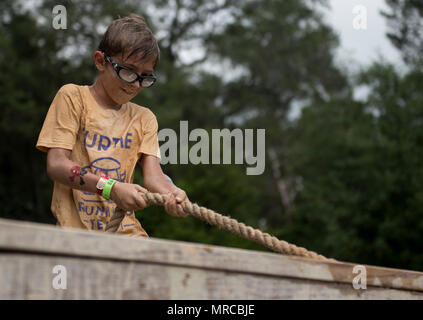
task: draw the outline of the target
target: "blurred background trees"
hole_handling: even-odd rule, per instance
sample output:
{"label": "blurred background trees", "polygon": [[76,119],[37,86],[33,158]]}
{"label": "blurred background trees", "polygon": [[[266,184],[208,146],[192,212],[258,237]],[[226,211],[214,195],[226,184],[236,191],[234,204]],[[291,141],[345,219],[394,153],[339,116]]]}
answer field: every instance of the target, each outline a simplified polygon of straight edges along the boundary
{"label": "blurred background trees", "polygon": [[423,39],[421,36],[423,32],[423,2],[419,0],[386,0],[386,1],[390,8],[390,12],[383,12],[382,14],[386,17],[391,29],[387,36],[396,47],[400,50],[404,59],[408,63],[422,62]]}
{"label": "blurred background trees", "polygon": [[[133,12],[144,16],[159,40],[162,55],[157,70],[159,80],[157,85],[139,95],[134,102],[150,107],[157,116],[160,128],[171,128],[179,132],[179,120],[189,120],[189,129],[238,128],[266,129],[266,171],[260,176],[246,176],[244,165],[164,165],[163,169],[178,185],[186,190],[191,200],[296,244],[340,260],[419,270],[423,269],[423,257],[418,248],[422,238],[423,170],[418,160],[422,159],[423,81],[421,54],[422,44],[422,7],[419,1],[386,0],[391,11],[384,14],[390,25],[389,38],[402,53],[408,68],[404,71],[383,61],[374,64],[356,74],[350,74],[336,64],[334,58],[339,42],[335,32],[326,22],[321,10],[327,3],[323,0],[287,1],[283,0],[157,1],[62,1],[68,16],[66,30],[55,30],[51,25],[54,0],[42,0],[28,4],[22,1],[3,0],[0,4],[0,101],[2,148],[0,181],[2,209],[0,215],[5,218],[55,223],[50,211],[52,184],[45,172],[45,156],[34,148],[47,110],[57,90],[65,83],[92,84],[96,75],[92,54],[110,21]],[[165,214],[162,208],[152,207],[136,213],[150,236],[262,250],[266,249],[192,218],[176,219]],[[356,101],[353,92],[357,86],[366,86],[370,92],[364,100]],[[142,183],[141,170],[137,169],[136,181]],[[302,110],[298,117],[291,117],[293,109]]]}

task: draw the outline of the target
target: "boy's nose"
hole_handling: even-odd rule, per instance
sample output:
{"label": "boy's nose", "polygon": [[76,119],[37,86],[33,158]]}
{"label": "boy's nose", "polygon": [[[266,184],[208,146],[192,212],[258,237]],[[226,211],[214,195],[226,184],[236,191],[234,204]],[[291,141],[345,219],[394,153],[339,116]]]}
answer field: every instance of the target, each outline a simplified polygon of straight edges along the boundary
{"label": "boy's nose", "polygon": [[133,86],[138,89],[141,87],[140,82],[141,81],[134,81],[136,82],[132,83]]}

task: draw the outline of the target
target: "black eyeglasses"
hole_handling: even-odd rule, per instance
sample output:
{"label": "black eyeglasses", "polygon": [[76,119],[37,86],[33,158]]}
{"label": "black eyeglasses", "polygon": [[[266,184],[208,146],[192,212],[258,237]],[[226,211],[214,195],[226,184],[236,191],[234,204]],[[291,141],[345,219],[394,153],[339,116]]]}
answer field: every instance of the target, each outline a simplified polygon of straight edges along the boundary
{"label": "black eyeglasses", "polygon": [[143,75],[145,74],[140,75],[135,71],[127,67],[119,65],[103,52],[102,52],[106,60],[111,63],[112,66],[115,70],[119,78],[126,82],[131,83],[135,83],[133,82],[139,81],[141,87],[146,88],[150,87],[154,84],[156,80],[156,76],[154,74],[150,75]]}

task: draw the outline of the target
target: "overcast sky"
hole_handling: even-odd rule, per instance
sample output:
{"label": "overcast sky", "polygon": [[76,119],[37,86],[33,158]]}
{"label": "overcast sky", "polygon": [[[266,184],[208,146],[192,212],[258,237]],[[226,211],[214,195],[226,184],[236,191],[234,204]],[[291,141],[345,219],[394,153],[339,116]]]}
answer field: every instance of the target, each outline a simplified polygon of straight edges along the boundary
{"label": "overcast sky", "polygon": [[[378,54],[382,55],[386,60],[397,64],[401,64],[401,59],[399,53],[391,44],[386,36],[387,30],[386,19],[379,14],[381,10],[387,11],[387,6],[384,0],[330,0],[331,10],[326,12],[328,21],[333,27],[336,32],[340,35],[341,47],[338,51],[338,61],[344,64],[352,64],[355,62],[362,65],[366,65],[379,58]],[[353,13],[354,7],[361,5],[364,6],[367,12],[367,30],[356,30],[353,26],[353,20],[359,15]]]}
{"label": "overcast sky", "polygon": [[[387,6],[384,0],[329,0],[331,8],[325,12],[327,21],[339,35],[340,42],[340,46],[337,52],[337,63],[354,73],[361,67],[367,66],[383,57],[386,60],[398,66],[403,67],[401,57],[397,49],[394,47],[386,36],[388,30],[386,20],[380,13],[380,11],[389,11]],[[362,6],[366,9],[367,17],[367,29],[363,30],[354,29],[353,22],[357,17],[358,13],[354,13],[355,6]],[[354,87],[354,98],[360,100],[365,100],[369,92],[369,88],[365,86]],[[300,114],[303,105],[294,103],[288,115],[289,119],[296,119]]]}
{"label": "overcast sky", "polygon": [[[388,11],[389,7],[386,5],[385,0],[329,0],[330,10],[324,10],[327,21],[339,35],[340,41],[340,46],[337,52],[337,60],[338,64],[347,68],[352,72],[356,72],[359,67],[363,67],[369,65],[374,61],[378,61],[380,56],[386,60],[395,64],[401,68],[403,65],[399,51],[394,47],[386,36],[388,30],[386,20],[380,13],[380,11]],[[362,6],[366,9],[367,17],[367,28],[363,30],[354,29],[353,22],[359,14],[354,13],[354,8],[358,6]],[[204,52],[196,48],[194,51],[186,50],[182,56],[182,60],[189,61],[202,56]]]}

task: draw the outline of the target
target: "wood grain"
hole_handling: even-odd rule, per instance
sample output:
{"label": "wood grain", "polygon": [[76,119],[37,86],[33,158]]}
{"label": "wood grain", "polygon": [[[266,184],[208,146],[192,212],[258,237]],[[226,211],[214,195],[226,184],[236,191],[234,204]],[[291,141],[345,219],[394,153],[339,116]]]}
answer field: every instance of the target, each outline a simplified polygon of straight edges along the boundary
{"label": "wood grain", "polygon": [[[352,286],[354,263],[316,261],[302,258],[285,256],[279,254],[157,239],[137,239],[124,236],[59,228],[54,226],[0,219],[0,299],[421,299],[423,295],[423,273],[419,272],[372,266],[365,266],[367,273],[367,290],[355,290]],[[54,276],[51,269],[58,264],[64,265],[68,272],[68,288],[64,290],[53,289],[51,281]]]}

